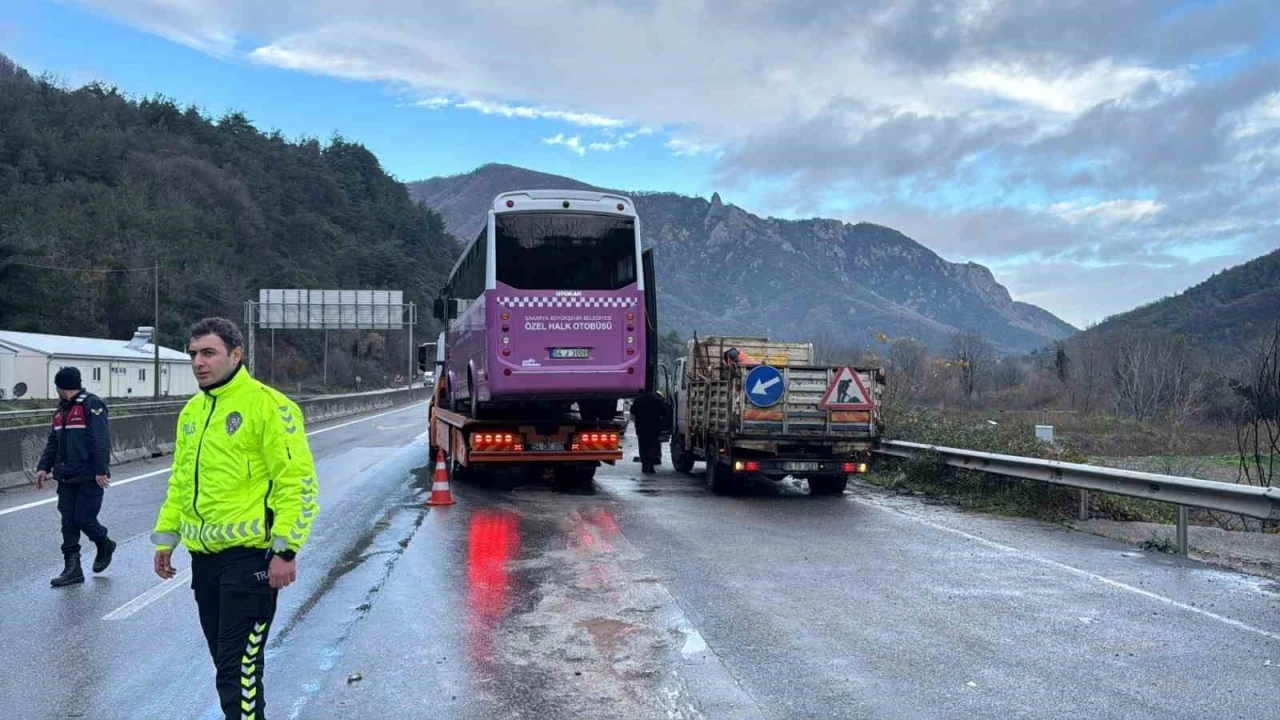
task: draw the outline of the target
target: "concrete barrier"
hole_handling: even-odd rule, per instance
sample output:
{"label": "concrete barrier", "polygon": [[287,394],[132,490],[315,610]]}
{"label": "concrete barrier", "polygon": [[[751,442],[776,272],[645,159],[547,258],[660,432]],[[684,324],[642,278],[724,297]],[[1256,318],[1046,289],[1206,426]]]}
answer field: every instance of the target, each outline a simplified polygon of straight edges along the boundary
{"label": "concrete barrier", "polygon": [[[110,420],[113,467],[136,460],[171,454],[174,448],[178,411],[126,416]],[[46,441],[48,425],[0,428],[0,490],[32,483],[37,465]],[[323,421],[360,414],[407,403],[428,396],[423,387],[300,400],[298,404],[308,428]]]}

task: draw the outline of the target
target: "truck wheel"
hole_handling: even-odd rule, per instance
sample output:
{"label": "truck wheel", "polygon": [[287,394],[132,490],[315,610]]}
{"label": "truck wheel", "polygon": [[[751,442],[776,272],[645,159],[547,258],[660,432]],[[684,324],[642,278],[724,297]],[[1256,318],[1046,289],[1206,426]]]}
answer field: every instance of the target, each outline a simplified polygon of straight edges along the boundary
{"label": "truck wheel", "polygon": [[713,447],[708,447],[705,461],[707,484],[713,494],[721,495],[733,492],[736,488],[735,479],[729,467],[718,462],[718,451]]}
{"label": "truck wheel", "polygon": [[836,496],[843,495],[847,486],[847,475],[836,475],[834,476],[818,476],[809,479],[810,491],[811,495],[827,495]]}
{"label": "truck wheel", "polygon": [[682,473],[689,473],[693,468],[695,461],[692,455],[684,446],[684,440],[682,434],[676,434],[671,438],[670,447],[672,464],[675,470]]}

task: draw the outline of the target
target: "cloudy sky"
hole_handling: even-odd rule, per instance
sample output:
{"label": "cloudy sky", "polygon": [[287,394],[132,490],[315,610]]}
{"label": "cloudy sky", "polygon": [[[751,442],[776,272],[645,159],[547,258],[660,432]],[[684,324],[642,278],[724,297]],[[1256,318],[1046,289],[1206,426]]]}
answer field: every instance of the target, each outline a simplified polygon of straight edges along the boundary
{"label": "cloudy sky", "polygon": [[1078,327],[1175,292],[1280,244],[1280,4],[1273,0],[1177,3],[1160,0],[761,0],[739,4],[721,0],[468,0],[464,2],[294,0],[9,0],[0,11],[0,49],[34,71],[53,71],[72,85],[100,78],[139,96],[160,92],[215,114],[242,109],[262,129],[279,129],[290,137],[342,135],[370,146],[390,172],[404,180],[464,172],[486,162],[506,162],[626,189],[660,189],[722,198],[759,214],[872,221],[899,228],[950,260],[987,263],[1017,299],[1040,304]]}

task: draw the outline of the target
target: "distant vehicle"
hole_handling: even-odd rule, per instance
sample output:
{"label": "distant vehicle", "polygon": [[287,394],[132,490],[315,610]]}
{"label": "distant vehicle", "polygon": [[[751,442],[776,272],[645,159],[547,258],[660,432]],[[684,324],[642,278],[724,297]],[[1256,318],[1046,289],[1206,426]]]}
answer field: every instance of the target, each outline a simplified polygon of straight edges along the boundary
{"label": "distant vehicle", "polygon": [[656,328],[648,322],[655,288],[651,254],[642,250],[638,219],[633,202],[624,196],[598,192],[533,190],[502,193],[494,199],[483,229],[461,255],[433,308],[435,317],[446,322],[441,404],[479,420],[532,404],[568,410],[575,404],[583,420],[602,421],[616,417],[619,400],[636,396],[653,383]]}
{"label": "distant vehicle", "polygon": [[843,494],[850,475],[866,472],[871,449],[883,432],[881,405],[884,381],[883,369],[813,365],[813,344],[772,342],[766,338],[710,337],[702,341],[690,340],[686,356],[678,359],[674,371],[673,424],[670,442],[672,464],[679,472],[690,472],[698,460],[706,463],[708,484],[714,493],[730,492],[742,485],[748,474],[779,478],[791,475],[808,479],[812,494]]}

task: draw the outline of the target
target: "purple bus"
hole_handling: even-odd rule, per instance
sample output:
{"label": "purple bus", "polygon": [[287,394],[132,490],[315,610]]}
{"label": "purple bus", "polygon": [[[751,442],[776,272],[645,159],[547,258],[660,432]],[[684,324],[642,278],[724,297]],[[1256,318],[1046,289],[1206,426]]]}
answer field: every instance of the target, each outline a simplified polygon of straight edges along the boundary
{"label": "purple bus", "polygon": [[626,196],[595,192],[548,190],[528,190],[498,194],[489,210],[484,228],[461,255],[433,308],[435,317],[446,322],[443,403],[452,410],[469,410],[477,419],[514,406],[536,405],[566,409],[575,402],[584,420],[603,420],[615,416],[618,400],[639,395],[649,381],[656,345],[648,336],[653,332],[653,281],[651,256],[642,250],[638,219],[633,202]]}

